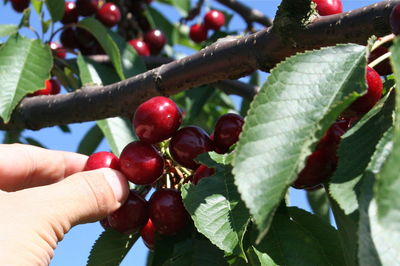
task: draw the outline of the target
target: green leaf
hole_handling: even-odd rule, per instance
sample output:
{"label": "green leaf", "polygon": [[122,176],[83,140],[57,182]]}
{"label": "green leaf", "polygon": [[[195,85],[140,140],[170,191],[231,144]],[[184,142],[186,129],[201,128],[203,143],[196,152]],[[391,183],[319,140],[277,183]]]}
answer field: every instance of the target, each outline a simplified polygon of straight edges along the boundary
{"label": "green leaf", "polygon": [[41,15],[43,5],[43,1],[41,0],[31,0],[32,5],[34,8],[36,12],[40,17]]}
{"label": "green leaf", "polygon": [[31,10],[32,9],[28,8],[23,11],[23,15],[21,19],[18,27],[19,29],[23,27],[29,27],[30,25],[30,18]]}
{"label": "green leaf", "polygon": [[244,235],[249,219],[249,213],[241,199],[234,184],[230,166],[219,165],[216,169],[216,174],[211,177],[203,178],[197,185],[189,184],[185,184],[182,188],[182,196],[185,207],[191,216],[198,231],[206,236],[210,241],[221,249],[230,254],[241,255],[245,257],[242,243]]}
{"label": "green leaf", "polygon": [[338,150],[338,154],[339,158],[338,167],[330,181],[330,192],[332,196],[338,203],[341,208],[348,214],[358,209],[358,204],[356,188],[375,150],[377,144],[384,134],[393,123],[392,117],[394,108],[394,91],[382,100],[366,115],[352,128],[344,135]]}
{"label": "green leaf", "polygon": [[318,189],[314,191],[307,191],[307,198],[313,212],[325,221],[329,223],[330,221],[330,217],[329,208],[330,210],[329,200],[324,189]]}
{"label": "green leaf", "polygon": [[358,92],[364,92],[366,88],[365,79],[365,47],[351,44],[325,48],[292,56],[275,68],[258,94],[254,99],[245,122],[244,128],[238,143],[234,160],[234,168],[235,182],[242,197],[254,218],[260,230],[260,239],[268,231],[274,212],[284,197],[289,187],[295,180],[299,171],[303,168],[306,157],[312,152],[313,147],[336,118],[354,99]]}
{"label": "green leaf", "polygon": [[103,140],[104,136],[102,132],[97,125],[93,125],[95,126],[91,127],[81,141],[78,147],[77,152],[82,154],[89,155],[93,154],[101,142]]}
{"label": "green leaf", "polygon": [[93,65],[91,60],[79,54],[77,58],[77,62],[79,70],[79,74],[83,86],[92,85],[101,85],[103,84],[101,78],[101,77],[98,72]]}
{"label": "green leaf", "polygon": [[128,235],[122,234],[112,229],[107,229],[109,230],[104,231],[96,241],[91,251],[86,266],[101,266],[120,265],[120,264],[130,249],[139,237],[139,234],[132,235]]}
{"label": "green leaf", "polygon": [[53,22],[55,22],[59,21],[63,18],[64,14],[64,9],[65,7],[64,0],[46,0],[45,2]]}
{"label": "green leaf", "polygon": [[178,10],[182,17],[183,16],[187,16],[191,8],[190,1],[191,0],[159,0],[159,2],[160,2],[174,6]]}
{"label": "green leaf", "polygon": [[18,35],[12,35],[0,49],[0,115],[6,124],[9,121],[12,111],[20,101],[26,94],[31,93],[44,88],[45,82],[50,76],[50,71],[52,67],[52,56],[49,46],[43,44],[38,40],[31,40]]}
{"label": "green leaf", "polygon": [[44,21],[45,20],[41,20],[42,29],[43,33],[46,33],[47,32],[49,28],[52,23],[52,20],[51,19]]}
{"label": "green leaf", "polygon": [[0,25],[0,37],[3,37],[14,34],[15,33],[18,31],[18,27],[17,25],[9,24],[4,24]]}
{"label": "green leaf", "polygon": [[258,251],[255,247],[251,247],[249,251],[247,252],[249,259],[250,262],[252,266],[277,266],[277,265],[268,254]]}
{"label": "green leaf", "polygon": [[101,24],[100,22],[93,18],[86,18],[82,20],[76,25],[85,29],[91,33],[97,40],[100,44],[104,50],[109,56],[114,67],[117,73],[121,80],[124,80],[125,78],[122,67],[121,58],[120,52],[117,45],[112,38],[108,31],[106,27]]}
{"label": "green leaf", "polygon": [[126,119],[118,117],[110,118],[96,121],[99,127],[103,133],[106,138],[111,149],[114,154],[119,157],[120,154],[125,146],[131,142],[137,140],[137,138],[134,133],[132,127],[132,123]]}

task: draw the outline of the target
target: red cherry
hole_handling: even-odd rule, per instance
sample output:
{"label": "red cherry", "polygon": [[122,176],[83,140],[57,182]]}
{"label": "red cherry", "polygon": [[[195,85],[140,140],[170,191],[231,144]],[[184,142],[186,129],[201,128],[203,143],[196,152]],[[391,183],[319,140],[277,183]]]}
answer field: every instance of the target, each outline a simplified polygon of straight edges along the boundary
{"label": "red cherry", "polygon": [[147,223],[140,231],[142,239],[144,243],[150,250],[154,250],[155,237],[156,229],[153,224],[151,220],[152,219],[148,219]]}
{"label": "red cherry", "polygon": [[225,23],[225,17],[223,13],[217,10],[209,10],[204,17],[204,25],[206,29],[219,30]]}
{"label": "red cherry", "polygon": [[96,38],[88,31],[86,29],[80,28],[76,28],[75,33],[77,45],[82,54],[86,55],[91,54],[95,54],[91,51],[93,51],[97,42]]}
{"label": "red cherry", "polygon": [[97,0],[77,0],[76,2],[76,6],[78,14],[78,15],[83,16],[90,16],[96,13],[96,12],[98,8],[99,1]]}
{"label": "red cherry", "polygon": [[[390,64],[389,59],[386,59],[374,67],[374,69],[380,74],[378,75],[384,76],[392,74],[393,72],[392,68]],[[389,51],[386,47],[380,46],[381,47],[377,47],[374,51],[373,50],[369,56],[368,61],[368,63],[370,63],[381,56],[389,52]]]}
{"label": "red cherry", "polygon": [[190,27],[189,37],[195,42],[198,43],[200,43],[208,39],[207,33],[208,33],[206,28],[205,28],[203,24],[195,24]]}
{"label": "red cherry", "polygon": [[177,131],[182,121],[182,116],[179,107],[170,99],[166,97],[158,96],[150,99],[140,105],[135,112],[133,120],[134,129],[136,134],[139,138],[141,140],[151,144],[157,143],[169,138]]}
{"label": "red cherry", "polygon": [[60,91],[60,85],[58,81],[53,79],[51,79],[45,81],[45,88],[37,91],[32,94],[28,95],[29,96],[49,95],[54,95],[59,93]]}
{"label": "red cherry", "polygon": [[120,166],[121,172],[123,172],[130,181],[136,184],[143,185],[151,184],[159,178],[163,172],[164,162],[163,158],[159,152],[151,145],[141,141],[134,141],[127,145],[123,150],[120,156]]}
{"label": "red cherry", "polygon": [[78,44],[76,34],[76,30],[73,28],[67,28],[63,30],[60,36],[60,40],[63,47],[70,49],[73,49],[78,48]]}
{"label": "red cherry", "polygon": [[154,192],[149,201],[149,215],[158,233],[165,235],[174,235],[185,227],[189,220],[188,214],[184,207],[180,193],[174,189],[160,189]]}
{"label": "red cherry", "polygon": [[65,10],[63,18],[61,20],[62,23],[65,24],[76,23],[78,20],[78,13],[77,11],[75,2],[74,2],[69,1],[65,2]]}
{"label": "red cherry", "polygon": [[66,57],[66,49],[62,47],[62,45],[58,43],[54,42],[50,42],[49,45],[52,51],[56,57],[63,59]]}
{"label": "red cherry", "polygon": [[177,131],[175,135],[171,139],[169,146],[170,153],[174,160],[183,166],[194,170],[200,165],[193,160],[199,155],[199,154],[210,151],[214,150],[214,145],[212,141],[209,136],[203,129],[196,126],[188,126]]}
{"label": "red cherry", "polygon": [[107,229],[111,227],[108,221],[108,217],[105,218],[99,221],[101,226],[106,230]]}
{"label": "red cherry", "polygon": [[119,160],[113,153],[109,152],[101,151],[103,152],[98,152],[91,155],[89,157],[84,168],[84,171],[88,171],[103,168],[110,168],[118,170],[119,168]]}
{"label": "red cherry", "polygon": [[395,35],[399,35],[400,33],[400,4],[397,4],[392,10],[391,14],[390,15],[390,23],[392,31]]}
{"label": "red cherry", "polygon": [[106,26],[108,27],[112,27],[118,24],[121,19],[121,16],[119,8],[113,3],[109,2],[109,3],[104,4],[101,8],[97,10],[96,18],[100,21]]}
{"label": "red cherry", "polygon": [[341,13],[343,12],[343,8],[342,1],[340,0],[312,0],[317,6],[316,8],[320,16],[321,16],[331,15]]}
{"label": "red cherry", "polygon": [[149,217],[148,203],[135,191],[131,190],[129,195],[127,199],[123,205],[117,210],[113,213],[108,216],[108,221],[111,227],[121,233],[130,234],[136,233],[146,224]]}
{"label": "red cherry", "polygon": [[146,42],[152,54],[159,54],[160,52],[163,48],[166,43],[166,39],[163,33],[159,30],[158,29],[154,29],[154,30],[149,31],[145,34],[144,38],[144,42]]}
{"label": "red cherry", "polygon": [[240,133],[241,133],[244,122],[243,118],[239,115],[231,113],[229,113],[220,117],[217,122],[215,127],[214,134],[214,141],[215,145],[219,148],[219,150],[225,153],[229,150],[230,146],[237,142],[239,138]]}
{"label": "red cherry", "polygon": [[17,12],[22,13],[25,9],[29,7],[30,1],[31,0],[11,0],[11,2],[13,9]]}
{"label": "red cherry", "polygon": [[196,170],[193,176],[192,181],[195,184],[197,184],[202,178],[211,176],[215,174],[215,170],[214,168],[210,168],[204,165],[200,165]]}
{"label": "red cherry", "polygon": [[143,56],[149,56],[150,54],[150,50],[148,46],[145,42],[142,41],[137,39],[134,39],[129,41],[129,44],[134,48],[138,55]]}

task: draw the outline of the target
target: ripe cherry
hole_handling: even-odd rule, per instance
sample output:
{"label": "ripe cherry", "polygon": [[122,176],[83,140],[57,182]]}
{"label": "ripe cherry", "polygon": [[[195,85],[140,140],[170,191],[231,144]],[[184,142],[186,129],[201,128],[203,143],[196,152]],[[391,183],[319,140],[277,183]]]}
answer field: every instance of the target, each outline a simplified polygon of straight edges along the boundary
{"label": "ripe cherry", "polygon": [[109,2],[105,4],[98,10],[97,9],[96,18],[106,26],[108,27],[112,27],[118,24],[121,19],[120,9],[113,3]]}
{"label": "ripe cherry", "polygon": [[400,4],[397,4],[392,10],[391,14],[390,15],[390,23],[392,31],[395,35],[399,35],[400,33]]}
{"label": "ripe cherry", "polygon": [[137,39],[134,39],[129,41],[129,44],[134,48],[138,55],[143,56],[149,56],[150,54],[150,50],[148,46],[145,42],[142,41]]}
{"label": "ripe cherry", "polygon": [[186,210],[184,207],[180,193],[174,189],[160,189],[154,192],[149,201],[149,215],[158,233],[165,235],[174,235],[185,227],[189,220],[189,218]]}
{"label": "ripe cherry", "polygon": [[206,29],[219,30],[225,23],[225,17],[223,13],[217,10],[209,10],[204,17],[204,25]]}
{"label": "ripe cherry", "polygon": [[182,121],[182,116],[179,107],[170,99],[166,97],[158,96],[150,99],[140,105],[135,112],[133,120],[134,129],[136,134],[139,138],[141,140],[151,144],[157,143],[169,138],[177,131]]}
{"label": "ripe cherry", "polygon": [[66,56],[66,49],[62,47],[62,45],[58,43],[54,42],[50,42],[49,45],[54,55],[59,58],[64,59]]}
{"label": "ripe cherry", "polygon": [[319,15],[322,16],[331,15],[341,13],[343,12],[343,8],[342,1],[340,0],[312,0],[317,6],[316,8],[318,12]]}
{"label": "ripe cherry", "polygon": [[111,227],[108,221],[108,217],[105,218],[99,221],[101,226],[106,230],[107,229]]}
{"label": "ripe cherry", "polygon": [[126,176],[130,181],[136,184],[143,185],[151,184],[159,178],[163,172],[164,162],[163,158],[159,152],[153,146],[142,141],[134,141],[127,145],[123,150],[120,156],[120,169]]}
{"label": "ripe cherry", "polygon": [[84,170],[84,171],[88,171],[103,168],[110,168],[118,170],[119,168],[119,160],[114,154],[110,152],[102,151],[103,152],[98,152],[91,155],[89,157],[85,165]]}
{"label": "ripe cherry", "polygon": [[13,9],[17,12],[22,13],[25,9],[29,7],[30,1],[31,0],[11,0],[11,2]]}
{"label": "ripe cherry", "polygon": [[65,24],[76,23],[78,20],[78,13],[77,11],[75,2],[70,1],[66,1],[68,2],[65,2],[65,10],[63,18],[61,20],[62,23]]}
{"label": "ripe cherry", "polygon": [[147,44],[152,54],[158,54],[163,48],[166,43],[166,39],[163,33],[159,30],[158,29],[154,29],[154,30],[149,31],[145,34],[144,39],[144,40]]}
{"label": "ripe cherry", "polygon": [[76,2],[76,6],[78,14],[78,15],[83,16],[90,16],[96,13],[96,12],[98,8],[99,1],[97,0],[77,0]]}
{"label": "ripe cherry", "polygon": [[193,160],[199,155],[199,154],[210,151],[214,150],[214,145],[208,134],[201,128],[196,126],[190,126],[179,129],[176,133],[171,139],[169,146],[170,153],[174,160],[183,166],[194,170],[200,165]]}
{"label": "ripe cherry", "polygon": [[147,223],[149,216],[149,212],[148,205],[147,201],[136,192],[131,190],[125,203],[117,210],[113,213],[108,216],[108,221],[111,227],[121,233],[130,234],[136,233]]}
{"label": "ripe cherry", "polygon": [[226,153],[229,149],[229,147],[238,141],[244,123],[244,119],[239,115],[231,113],[227,113],[229,114],[222,115],[218,120],[215,127],[214,134],[214,142],[221,152]]}
{"label": "ripe cherry", "polygon": [[[378,75],[384,76],[392,74],[393,72],[392,68],[390,64],[389,59],[386,59],[378,64],[373,68],[380,74]],[[368,61],[368,63],[370,63],[381,56],[389,52],[389,51],[386,47],[380,46],[373,50],[369,56]]]}
{"label": "ripe cherry", "polygon": [[214,168],[210,168],[204,165],[200,165],[196,170],[193,176],[192,181],[195,184],[197,184],[202,178],[211,176],[215,174],[215,170]]}
{"label": "ripe cherry", "polygon": [[60,36],[60,40],[64,48],[73,49],[78,48],[78,44],[76,35],[76,31],[75,28],[67,28],[63,30]]}
{"label": "ripe cherry", "polygon": [[156,229],[152,222],[150,218],[149,218],[147,223],[140,231],[142,239],[144,243],[150,250],[154,250],[155,238]]}
{"label": "ripe cherry", "polygon": [[32,94],[28,95],[30,96],[47,95],[54,95],[59,93],[60,91],[60,85],[58,81],[53,79],[51,79],[45,81],[45,88],[37,91]]}
{"label": "ripe cherry", "polygon": [[207,34],[208,33],[206,28],[205,28],[203,24],[195,24],[190,27],[189,37],[195,42],[198,43],[204,42],[203,41],[207,40],[208,37]]}

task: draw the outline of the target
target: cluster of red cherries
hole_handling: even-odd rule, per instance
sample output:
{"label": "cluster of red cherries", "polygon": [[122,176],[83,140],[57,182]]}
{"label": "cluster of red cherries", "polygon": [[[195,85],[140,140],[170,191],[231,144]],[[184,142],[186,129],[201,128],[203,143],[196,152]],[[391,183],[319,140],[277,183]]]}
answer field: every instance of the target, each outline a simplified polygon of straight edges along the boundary
{"label": "cluster of red cherries", "polygon": [[225,15],[221,12],[217,10],[211,10],[206,13],[203,20],[203,23],[199,23],[195,24],[190,27],[189,37],[196,43],[200,43],[208,39],[208,31],[211,30],[218,31],[225,23]]}
{"label": "cluster of red cherries", "polygon": [[109,152],[99,152],[91,155],[86,163],[85,170],[92,170],[105,167],[111,168],[121,171],[133,184],[152,186],[156,188],[148,202],[140,195],[132,190],[127,200],[122,207],[102,221],[104,228],[111,227],[120,232],[129,234],[140,232],[144,242],[150,249],[154,249],[154,239],[156,231],[159,235],[174,235],[184,228],[189,221],[189,217],[183,205],[181,196],[178,189],[181,184],[188,182],[198,183],[200,179],[213,175],[215,170],[199,164],[194,159],[204,152],[215,151],[222,154],[229,152],[232,145],[236,143],[239,137],[244,121],[242,117],[236,114],[225,114],[217,120],[212,138],[202,128],[195,126],[187,126],[179,129],[182,122],[182,114],[180,108],[169,98],[158,96],[150,99],[139,106],[136,111],[133,118],[133,127],[139,140],[129,143],[122,151],[119,158]]}

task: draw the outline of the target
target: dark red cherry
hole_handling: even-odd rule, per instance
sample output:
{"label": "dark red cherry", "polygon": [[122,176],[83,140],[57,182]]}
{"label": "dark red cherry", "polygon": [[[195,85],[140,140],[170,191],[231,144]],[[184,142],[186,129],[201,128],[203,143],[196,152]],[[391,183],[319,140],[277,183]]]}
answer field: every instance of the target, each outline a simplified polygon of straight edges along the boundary
{"label": "dark red cherry", "polygon": [[345,134],[351,126],[352,125],[352,121],[348,119],[339,119],[329,128],[318,144],[316,149],[323,149],[332,151],[336,153],[336,151],[340,142],[341,138],[341,136]]}
{"label": "dark red cherry", "polygon": [[219,30],[225,23],[225,17],[223,13],[217,10],[209,10],[204,17],[204,25],[206,29]]}
{"label": "dark red cherry", "polygon": [[158,96],[150,99],[143,103],[136,109],[133,120],[134,129],[136,134],[139,138],[141,140],[151,144],[157,143],[169,138],[177,131],[182,121],[181,111],[174,101],[166,97]]}
{"label": "dark red cherry", "polygon": [[75,2],[70,1],[66,1],[68,2],[65,2],[65,10],[63,18],[61,20],[62,23],[65,24],[76,23],[78,20],[78,13],[77,11]]}
{"label": "dark red cherry", "polygon": [[49,45],[54,55],[59,58],[64,59],[66,56],[66,50],[67,49],[63,48],[61,44],[54,42],[50,42]]}
{"label": "dark red cherry", "polygon": [[101,21],[104,25],[108,27],[112,27],[118,24],[121,19],[120,9],[113,3],[109,2],[105,4],[101,7],[101,8],[97,10],[96,17],[99,21]]}
{"label": "dark red cherry", "polygon": [[103,168],[110,168],[118,170],[119,168],[119,159],[114,154],[110,152],[102,151],[103,152],[98,152],[91,155],[89,157],[85,165],[84,170],[84,171],[88,171]]}
{"label": "dark red cherry", "polygon": [[154,250],[155,238],[156,229],[153,224],[150,218],[148,221],[146,225],[140,231],[142,239],[144,243],[150,250]]}
{"label": "dark red cherry", "polygon": [[196,126],[188,126],[177,131],[175,135],[171,139],[169,146],[170,153],[174,160],[183,166],[194,170],[200,165],[193,160],[200,154],[210,151],[214,150],[214,145],[208,134],[201,128]]}
{"label": "dark red cherry", "polygon": [[106,230],[107,229],[111,227],[108,221],[108,217],[105,218],[99,221],[101,226]]}
{"label": "dark red cherry", "polygon": [[95,37],[88,31],[86,29],[80,28],[76,28],[75,34],[76,38],[77,45],[82,54],[86,55],[95,54],[93,51],[97,41]]}
{"label": "dark red cherry", "polygon": [[31,0],[11,0],[11,2],[13,9],[17,12],[22,13],[25,9],[29,7],[30,1]]}
{"label": "dark red cherry", "polygon": [[392,10],[391,14],[390,15],[390,23],[392,31],[395,35],[399,35],[400,33],[400,4],[397,4]]}
{"label": "dark red cherry", "polygon": [[149,56],[150,54],[150,50],[148,46],[145,42],[142,41],[137,39],[132,39],[134,40],[129,41],[129,44],[134,48],[138,55],[143,56]]}
{"label": "dark red cherry", "polygon": [[195,24],[190,27],[189,37],[195,42],[198,43],[204,42],[203,41],[207,40],[207,30],[204,26],[203,24]]}
{"label": "dark red cherry", "polygon": [[127,234],[131,234],[139,232],[143,226],[147,223],[149,216],[149,212],[148,205],[147,201],[136,192],[131,190],[127,199],[123,205],[117,210],[113,213],[108,216],[108,221],[111,227],[119,232]]}
{"label": "dark red cherry", "polygon": [[78,43],[76,35],[76,29],[74,28],[67,28],[63,30],[60,36],[60,40],[64,48],[73,49],[78,48]]}
{"label": "dark red cherry", "polygon": [[185,227],[189,220],[188,213],[184,207],[180,193],[174,189],[160,189],[154,192],[149,201],[149,215],[158,233],[165,235],[174,235]]}
{"label": "dark red cherry", "polygon": [[99,3],[99,1],[97,0],[77,0],[76,2],[76,6],[78,14],[78,15],[83,16],[89,16],[94,15],[97,11]]}
{"label": "dark red cherry", "polygon": [[323,16],[336,14],[341,13],[343,12],[343,8],[342,1],[340,0],[311,0],[317,5],[316,9],[317,9],[319,15]]}
{"label": "dark red cherry", "polygon": [[215,174],[215,170],[214,168],[210,168],[204,165],[200,165],[196,170],[193,176],[192,181],[195,184],[197,184],[202,178],[211,176]]}
{"label": "dark red cherry", "polygon": [[60,91],[60,85],[58,81],[53,79],[51,79],[45,81],[45,88],[37,91],[32,94],[28,95],[30,96],[47,95],[54,95],[59,93]]}
{"label": "dark red cherry", "polygon": [[[379,75],[383,76],[392,74],[393,72],[392,68],[390,64],[389,59],[386,59],[374,67],[374,68],[379,74]],[[389,50],[385,47],[381,46],[379,47],[378,47],[374,50],[371,53],[368,59],[368,63],[370,63],[381,56],[389,52]]]}
{"label": "dark red cherry", "polygon": [[142,141],[134,141],[127,145],[123,150],[120,156],[120,169],[126,176],[130,181],[136,184],[143,185],[151,184],[159,178],[163,172],[164,162],[163,158],[156,148],[149,144]]}
{"label": "dark red cherry", "polygon": [[149,31],[145,34],[144,39],[144,41],[148,46],[152,54],[159,54],[163,48],[166,43],[166,39],[164,35],[160,30],[156,29]]}
{"label": "dark red cherry", "polygon": [[224,153],[228,151],[231,145],[235,144],[238,140],[244,123],[244,119],[239,115],[231,113],[227,113],[229,114],[222,115],[218,120],[215,127],[214,134],[214,142],[217,147]]}

